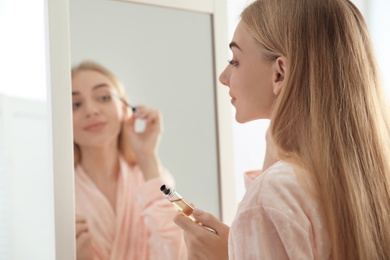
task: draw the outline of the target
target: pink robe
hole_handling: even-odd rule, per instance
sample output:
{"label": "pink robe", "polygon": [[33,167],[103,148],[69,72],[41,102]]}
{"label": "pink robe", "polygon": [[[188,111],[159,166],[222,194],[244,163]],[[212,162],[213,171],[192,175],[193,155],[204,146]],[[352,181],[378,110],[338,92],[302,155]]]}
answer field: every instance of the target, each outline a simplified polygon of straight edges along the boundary
{"label": "pink robe", "polygon": [[[264,172],[257,171],[249,172],[246,177],[247,191],[239,206],[229,234],[229,260],[235,260],[270,259],[274,260],[293,259],[330,259],[331,245],[324,212],[317,197],[302,187],[292,166],[280,160]],[[307,187],[315,188],[309,176],[303,176],[308,180]]]}
{"label": "pink robe", "polygon": [[86,218],[92,241],[92,245],[94,253],[93,260],[140,260],[159,259],[163,260],[174,259],[186,259],[186,250],[182,230],[174,224],[173,219],[177,211],[175,207],[164,197],[159,189],[162,184],[173,184],[173,180],[169,172],[163,172],[161,177],[145,182],[143,175],[138,166],[131,167],[121,158],[120,165],[120,173],[118,181],[116,208],[116,214],[113,210],[108,200],[83,170],[80,165],[75,168],[75,195],[76,213]]}

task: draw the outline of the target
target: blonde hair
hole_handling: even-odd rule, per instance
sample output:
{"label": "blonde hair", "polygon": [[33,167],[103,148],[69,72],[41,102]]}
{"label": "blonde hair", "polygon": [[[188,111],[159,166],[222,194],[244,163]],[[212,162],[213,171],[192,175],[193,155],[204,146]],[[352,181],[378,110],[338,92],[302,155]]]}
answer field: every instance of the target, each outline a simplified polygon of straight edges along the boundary
{"label": "blonde hair", "polygon": [[362,15],[349,0],[257,0],[244,10],[241,17],[253,39],[257,43],[267,59],[272,61],[281,56],[287,57],[287,73],[284,86],[275,104],[272,116],[270,129],[275,142],[278,147],[280,158],[291,162],[310,173],[315,180],[327,217],[329,233],[331,238],[333,259],[390,259],[390,124],[389,109],[384,90],[381,84],[367,28]]}
{"label": "blonde hair", "polygon": [[[72,80],[79,72],[86,71],[94,71],[99,73],[105,76],[111,80],[119,94],[120,98],[126,102],[128,102],[125,91],[123,85],[115,75],[110,71],[106,68],[99,64],[93,61],[84,61],[79,64],[73,67],[72,66],[71,74]],[[120,133],[118,136],[118,149],[120,153],[127,162],[131,165],[135,165],[137,162],[135,158],[134,152],[132,150],[130,146],[129,137],[123,134],[123,124]],[[74,164],[75,166],[81,162],[82,158],[81,150],[79,146],[74,142]]]}

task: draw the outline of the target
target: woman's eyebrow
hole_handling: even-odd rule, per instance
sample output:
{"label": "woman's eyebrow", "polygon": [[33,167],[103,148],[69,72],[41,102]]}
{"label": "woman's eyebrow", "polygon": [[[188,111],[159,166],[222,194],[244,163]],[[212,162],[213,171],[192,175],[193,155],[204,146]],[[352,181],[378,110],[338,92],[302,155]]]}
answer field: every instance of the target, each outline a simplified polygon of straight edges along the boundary
{"label": "woman's eyebrow", "polygon": [[[94,90],[105,87],[109,88],[110,86],[106,83],[101,83],[96,85],[91,89]],[[72,96],[76,96],[81,94],[80,93],[79,91],[72,91]]]}
{"label": "woman's eyebrow", "polygon": [[93,88],[93,90],[95,90],[99,88],[106,87],[111,87],[106,83],[102,83],[95,85]]}
{"label": "woman's eyebrow", "polygon": [[238,48],[241,52],[242,50],[241,49],[236,42],[232,41],[234,42],[232,42],[229,44],[229,48],[232,49],[234,47]]}

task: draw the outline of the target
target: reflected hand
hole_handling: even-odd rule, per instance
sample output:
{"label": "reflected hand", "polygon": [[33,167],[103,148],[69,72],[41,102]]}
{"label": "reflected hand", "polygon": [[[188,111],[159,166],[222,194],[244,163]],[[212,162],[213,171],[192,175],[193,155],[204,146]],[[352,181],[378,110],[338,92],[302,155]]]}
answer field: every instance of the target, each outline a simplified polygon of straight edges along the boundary
{"label": "reflected hand", "polygon": [[89,232],[86,220],[83,216],[76,214],[76,248],[77,260],[88,260],[92,259],[92,254],[91,237]]}
{"label": "reflected hand", "polygon": [[184,236],[187,247],[188,255],[188,259],[191,260],[200,259],[198,260],[209,259],[217,260],[222,259],[228,259],[228,245],[229,227],[220,221],[214,216],[206,212],[204,212],[198,209],[194,209],[193,214],[194,217],[205,226],[210,228],[216,231],[216,233],[211,232],[201,225],[197,224],[192,221],[182,213],[179,212],[175,217],[174,221],[178,226],[184,230]]}
{"label": "reflected hand", "polygon": [[[157,110],[140,105],[141,106],[137,106],[137,112],[127,119],[124,126],[125,131],[129,136],[131,146],[137,158],[139,159],[145,156],[155,156],[158,146],[160,138],[162,131],[162,118],[159,111]],[[136,119],[141,119],[145,120],[145,128],[143,132],[136,132],[135,127],[135,123]]]}

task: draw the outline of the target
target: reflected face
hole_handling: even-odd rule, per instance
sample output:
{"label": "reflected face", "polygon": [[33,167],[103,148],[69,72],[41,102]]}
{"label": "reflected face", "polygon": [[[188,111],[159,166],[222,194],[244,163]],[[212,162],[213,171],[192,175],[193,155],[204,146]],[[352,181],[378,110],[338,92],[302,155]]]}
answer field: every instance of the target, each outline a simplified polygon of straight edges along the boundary
{"label": "reflected face", "polygon": [[259,48],[254,42],[246,29],[245,24],[241,21],[237,27],[232,40],[230,44],[230,48],[233,54],[232,59],[220,76],[219,80],[223,84],[229,87],[229,93],[233,105],[236,109],[236,120],[241,123],[247,122],[252,120],[271,117],[272,107],[276,97],[273,92],[273,64],[270,62],[266,62],[262,56]]}
{"label": "reflected face", "polygon": [[121,129],[122,122],[124,117],[124,105],[116,96],[116,89],[113,82],[106,76],[98,72],[92,71],[79,71],[72,79],[72,87],[73,123],[74,141],[81,147],[97,147],[111,144],[116,142]]}

